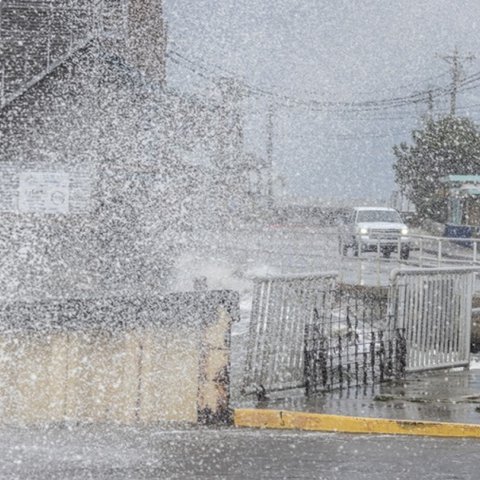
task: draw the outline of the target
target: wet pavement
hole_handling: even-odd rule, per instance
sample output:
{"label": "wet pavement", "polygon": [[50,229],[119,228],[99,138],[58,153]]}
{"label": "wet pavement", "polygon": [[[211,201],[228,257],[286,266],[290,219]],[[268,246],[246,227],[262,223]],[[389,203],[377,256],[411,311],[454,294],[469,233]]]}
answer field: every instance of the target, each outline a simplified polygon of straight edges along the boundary
{"label": "wet pavement", "polygon": [[429,372],[421,374],[409,374],[404,380],[380,385],[347,389],[313,395],[307,398],[301,390],[280,393],[275,396],[271,394],[269,400],[264,402],[257,402],[251,399],[238,402],[239,406],[266,408],[366,417],[468,423],[480,425],[480,369]]}
{"label": "wet pavement", "polygon": [[222,429],[170,429],[158,427],[114,427],[73,426],[41,429],[0,428],[0,480],[70,480],[213,479],[255,480],[260,479],[379,480],[389,479],[418,480],[477,480],[480,461],[480,439],[443,439],[365,435],[354,435],[258,430],[226,428]]}
{"label": "wet pavement", "polygon": [[[86,480],[231,479],[235,480],[256,479],[383,480],[387,479],[426,480],[477,480],[480,461],[480,439],[442,438],[378,435],[354,435],[311,432],[226,428],[206,428],[165,426],[63,425],[25,428],[0,426],[0,480]],[[480,423],[480,412],[475,411],[480,405],[480,370],[473,369],[469,371],[431,372],[425,375],[409,376],[406,381],[395,385],[385,384],[375,389],[354,390],[318,395],[307,400],[296,391],[259,406],[366,416]]]}

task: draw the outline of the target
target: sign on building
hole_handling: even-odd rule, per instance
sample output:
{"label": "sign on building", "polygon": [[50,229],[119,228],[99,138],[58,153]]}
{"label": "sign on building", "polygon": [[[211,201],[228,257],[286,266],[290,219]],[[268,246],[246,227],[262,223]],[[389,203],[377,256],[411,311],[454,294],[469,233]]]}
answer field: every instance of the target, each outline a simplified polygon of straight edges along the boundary
{"label": "sign on building", "polygon": [[19,187],[18,208],[19,212],[28,213],[57,214],[65,214],[69,213],[70,179],[68,173],[62,172],[21,172],[19,175]]}

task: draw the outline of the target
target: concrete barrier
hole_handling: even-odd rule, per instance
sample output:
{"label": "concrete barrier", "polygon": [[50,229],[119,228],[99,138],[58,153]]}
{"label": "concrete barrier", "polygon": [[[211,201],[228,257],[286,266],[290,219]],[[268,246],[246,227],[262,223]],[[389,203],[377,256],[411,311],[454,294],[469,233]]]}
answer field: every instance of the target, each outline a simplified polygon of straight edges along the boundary
{"label": "concrete barrier", "polygon": [[236,293],[223,291],[180,294],[161,298],[84,300],[40,303],[3,305],[0,310],[0,422],[26,424],[52,422],[113,422],[123,424],[163,422],[167,421],[197,423],[226,422],[229,418],[229,373],[230,327],[238,312],[238,299]]}
{"label": "concrete barrier", "polygon": [[241,427],[271,429],[285,429],[360,434],[393,435],[403,435],[443,437],[480,438],[480,425],[441,422],[421,421],[360,417],[279,410],[261,409],[235,409],[234,416],[234,426]]}

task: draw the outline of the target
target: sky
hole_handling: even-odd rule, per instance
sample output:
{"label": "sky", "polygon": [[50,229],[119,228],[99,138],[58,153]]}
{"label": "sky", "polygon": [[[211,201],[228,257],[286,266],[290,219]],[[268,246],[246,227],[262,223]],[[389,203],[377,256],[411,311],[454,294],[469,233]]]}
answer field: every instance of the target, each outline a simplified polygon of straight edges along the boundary
{"label": "sky", "polygon": [[[387,199],[395,188],[392,166],[394,159],[392,147],[402,141],[409,141],[411,129],[420,127],[427,110],[427,103],[406,104],[399,108],[357,109],[346,111],[337,104],[343,102],[376,101],[406,96],[435,87],[449,87],[451,80],[449,65],[442,57],[453,53],[456,45],[462,56],[477,55],[476,59],[464,61],[464,75],[471,75],[480,71],[480,2],[475,0],[164,0],[168,30],[168,50],[184,56],[183,64],[168,62],[168,82],[174,88],[203,95],[211,91],[215,78],[230,74],[249,85],[250,93],[242,103],[245,128],[246,150],[264,157],[266,152],[266,121],[268,105],[274,103],[274,174],[285,179],[284,194],[325,199]],[[480,82],[478,87],[459,94],[458,113],[480,121]],[[448,112],[448,96],[435,98],[434,113],[440,115]],[[326,108],[318,102],[335,102],[335,106]]]}

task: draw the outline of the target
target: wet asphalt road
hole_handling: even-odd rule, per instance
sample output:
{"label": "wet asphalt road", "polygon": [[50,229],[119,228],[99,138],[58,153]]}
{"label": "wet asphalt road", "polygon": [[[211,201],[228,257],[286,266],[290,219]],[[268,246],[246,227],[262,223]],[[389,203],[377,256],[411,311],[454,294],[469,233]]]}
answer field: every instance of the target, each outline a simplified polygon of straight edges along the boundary
{"label": "wet asphalt road", "polygon": [[157,428],[85,427],[39,429],[24,429],[3,427],[0,431],[0,479],[74,480],[81,479],[304,479],[352,480],[373,479],[451,480],[468,479],[477,480],[480,476],[480,440],[466,439],[443,439],[378,436],[361,436],[314,433],[230,429],[210,430],[201,429],[169,430]]}

